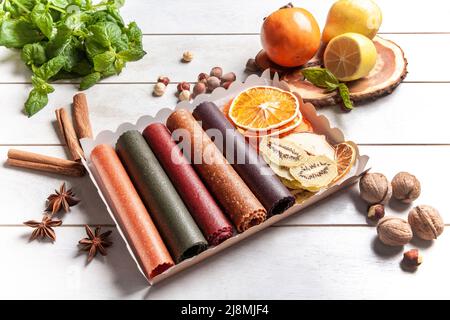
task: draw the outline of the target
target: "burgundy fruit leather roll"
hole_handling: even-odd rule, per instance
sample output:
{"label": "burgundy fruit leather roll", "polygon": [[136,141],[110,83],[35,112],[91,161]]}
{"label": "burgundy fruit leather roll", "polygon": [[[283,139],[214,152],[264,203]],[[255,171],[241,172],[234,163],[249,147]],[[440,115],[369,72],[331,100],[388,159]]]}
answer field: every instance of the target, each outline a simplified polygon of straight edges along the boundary
{"label": "burgundy fruit leather roll", "polygon": [[235,170],[260,201],[266,209],[269,215],[278,214],[282,213],[295,203],[295,199],[291,194],[288,189],[284,186],[264,160],[259,156],[255,149],[246,142],[244,136],[238,132],[221,111],[214,103],[208,102],[203,102],[194,109],[193,114],[194,118],[201,122],[202,127],[210,137],[220,132],[222,139],[213,139],[215,144]]}
{"label": "burgundy fruit leather roll", "polygon": [[197,224],[199,226],[210,245],[217,245],[234,235],[232,226],[203,183],[187,159],[173,140],[167,127],[161,123],[152,123],[143,131],[143,135],[150,147],[153,151],[178,192]]}
{"label": "burgundy fruit leather roll", "polygon": [[163,272],[175,264],[174,263],[149,214],[138,194],[115,151],[111,146],[104,144],[100,144],[93,149],[91,153],[91,160],[96,171],[99,177],[107,198],[110,202],[116,218],[145,274],[148,279],[152,278]]}

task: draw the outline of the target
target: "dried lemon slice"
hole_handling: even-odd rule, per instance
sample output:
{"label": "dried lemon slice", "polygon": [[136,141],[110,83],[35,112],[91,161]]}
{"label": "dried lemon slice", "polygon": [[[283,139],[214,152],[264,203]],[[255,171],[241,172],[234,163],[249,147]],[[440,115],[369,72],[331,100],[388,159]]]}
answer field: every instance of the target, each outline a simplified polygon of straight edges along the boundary
{"label": "dried lemon slice", "polygon": [[259,147],[260,152],[264,155],[273,163],[279,166],[289,167],[288,168],[297,166],[304,162],[308,156],[306,152],[297,144],[293,142],[276,138],[264,137],[261,141]]}
{"label": "dried lemon slice", "polygon": [[300,165],[296,167],[290,168],[290,172],[293,177],[300,183],[302,188],[312,192],[317,191],[324,187],[328,186],[338,174],[337,163],[325,156],[310,156]]}
{"label": "dried lemon slice", "polygon": [[338,175],[335,179],[335,181],[338,181],[348,173],[354,164],[356,159],[356,151],[354,147],[350,143],[346,142],[342,142],[336,146],[335,158],[336,158],[338,169]]}

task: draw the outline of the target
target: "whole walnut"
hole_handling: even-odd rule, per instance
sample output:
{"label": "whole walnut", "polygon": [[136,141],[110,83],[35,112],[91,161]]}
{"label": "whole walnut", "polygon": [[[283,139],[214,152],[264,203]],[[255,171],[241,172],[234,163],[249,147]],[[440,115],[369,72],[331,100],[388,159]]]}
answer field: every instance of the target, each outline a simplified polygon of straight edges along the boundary
{"label": "whole walnut", "polygon": [[406,244],[412,240],[413,234],[411,227],[406,220],[400,218],[392,217],[385,217],[380,220],[377,225],[377,230],[378,236],[380,241],[385,244],[391,246],[402,246]]}
{"label": "whole walnut", "polygon": [[401,201],[405,203],[410,203],[417,199],[420,195],[421,191],[421,186],[419,180],[413,175],[407,172],[400,172],[396,175],[395,175],[391,183],[392,187],[392,194],[394,198]]}
{"label": "whole walnut", "polygon": [[438,211],[434,208],[430,206],[426,205],[419,205],[410,210],[408,217],[408,220],[415,235],[422,239],[427,240],[432,240],[437,238],[444,230],[444,222],[441,216]]}
{"label": "whole walnut", "polygon": [[359,185],[361,198],[370,204],[384,204],[388,202],[392,194],[392,188],[390,183],[384,175],[380,173],[366,173],[361,179]]}

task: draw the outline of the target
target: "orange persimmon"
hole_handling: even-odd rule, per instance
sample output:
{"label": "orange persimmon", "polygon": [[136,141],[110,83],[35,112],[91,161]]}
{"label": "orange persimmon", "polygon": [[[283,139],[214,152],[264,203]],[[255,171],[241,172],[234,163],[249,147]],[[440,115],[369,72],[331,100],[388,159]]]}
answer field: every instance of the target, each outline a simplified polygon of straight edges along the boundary
{"label": "orange persimmon", "polygon": [[286,67],[294,67],[302,65],[309,61],[316,53],[320,46],[321,33],[317,22],[311,13],[303,8],[282,8],[274,12],[266,18],[262,26],[261,33],[261,43],[269,58],[278,65]]}

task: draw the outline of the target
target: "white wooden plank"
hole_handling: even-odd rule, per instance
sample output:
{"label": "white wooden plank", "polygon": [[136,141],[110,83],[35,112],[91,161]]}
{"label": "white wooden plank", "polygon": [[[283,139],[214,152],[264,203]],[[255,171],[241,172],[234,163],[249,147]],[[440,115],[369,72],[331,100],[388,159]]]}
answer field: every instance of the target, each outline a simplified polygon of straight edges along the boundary
{"label": "white wooden plank", "polygon": [[[71,212],[61,216],[65,224],[113,224],[103,204],[88,177],[80,178],[67,178],[50,174],[42,174],[27,170],[10,168],[3,165],[0,169],[0,204],[0,225],[17,225],[27,220],[40,218],[45,206],[45,199],[63,181],[67,181],[82,200],[80,204],[72,208]],[[416,175],[422,183],[422,195],[414,204],[429,204],[435,206],[443,215],[445,222],[450,223],[450,208],[446,196],[446,190],[443,183],[450,180],[450,174],[448,170],[443,170],[439,163],[450,163],[450,146],[362,146],[361,152],[370,156],[369,166],[375,172],[383,172],[390,180],[398,171],[408,171]],[[279,225],[365,225],[372,222],[366,220],[367,205],[359,198],[358,186],[356,185],[321,202],[286,220],[279,223]],[[393,200],[386,208],[387,214],[406,218],[410,205],[403,205]],[[22,149],[57,156],[64,156],[63,147],[47,146],[43,147],[19,147]],[[0,162],[4,162],[8,147],[0,147]],[[26,201],[10,201],[19,197],[25,197]]]}
{"label": "white wooden plank", "polygon": [[[377,242],[375,229],[371,227],[276,227],[267,229],[263,233],[245,241],[206,261],[150,289],[134,265],[117,233],[113,233],[114,244],[106,258],[95,259],[89,266],[85,265],[86,255],[78,253],[76,245],[78,240],[85,235],[82,227],[61,227],[56,230],[58,239],[55,244],[34,242],[28,243],[29,230],[24,227],[2,227],[0,233],[0,247],[3,257],[0,269],[2,287],[0,298],[93,299],[299,299],[448,299],[450,295],[447,289],[450,284],[450,277],[441,276],[447,273],[449,260],[447,249],[450,242],[450,234],[448,230],[434,243],[414,242],[405,248],[419,247],[424,255],[424,262],[415,273],[405,272],[398,266],[402,256],[402,249],[387,248]],[[44,286],[36,287],[36,281],[45,275],[51,274]]]}
{"label": "white wooden plank", "polygon": [[[341,128],[348,138],[362,144],[373,143],[419,144],[424,143],[450,143],[450,131],[445,130],[450,116],[450,110],[445,104],[445,94],[450,88],[450,84],[405,84],[400,86],[392,95],[361,106],[349,113],[343,113],[339,107],[321,108],[320,112],[326,115],[334,126]],[[0,144],[50,144],[61,143],[52,124],[54,120],[54,108],[62,106],[69,106],[77,88],[70,84],[56,85],[56,90],[50,97],[48,106],[29,120],[22,112],[23,104],[27,97],[30,86],[23,84],[0,85],[0,94],[2,98],[2,117],[0,117]],[[93,87],[87,91],[93,128],[95,133],[105,130],[114,130],[123,122],[136,122],[141,115],[153,115],[162,107],[174,107],[177,101],[174,95],[176,89],[174,85],[169,86],[164,96],[159,98],[151,96],[153,85],[147,84],[124,85],[120,84],[106,84]]]}
{"label": "white wooden plank", "polygon": [[[254,57],[261,47],[258,35],[186,35],[180,36],[166,35],[158,36],[144,36],[144,48],[148,53],[142,60],[128,64],[120,75],[107,78],[102,81],[109,83],[126,82],[141,83],[156,82],[158,75],[166,75],[174,82],[188,81],[192,82],[196,81],[199,72],[209,72],[211,68],[217,65],[221,66],[225,72],[234,71],[237,75],[239,80],[244,80],[246,76],[244,69],[248,58]],[[450,34],[391,34],[383,36],[396,42],[403,48],[409,63],[408,68],[409,72],[406,81],[450,81],[450,75],[442,70],[450,69],[450,62],[447,58],[450,54]],[[18,51],[1,47],[0,52],[0,77],[0,82],[30,82],[30,73],[21,60]],[[180,58],[184,50],[191,50],[194,54],[194,60],[188,64],[180,62]],[[430,67],[429,63],[422,63],[430,59],[430,52],[433,52],[433,59],[439,62],[439,68]]]}
{"label": "white wooden plank", "polygon": [[[127,0],[125,5],[121,10],[126,21],[136,20],[144,32],[150,34],[179,33],[259,33],[263,18],[289,1],[283,0],[248,0],[244,1],[234,0],[221,0],[212,2],[207,0],[199,0],[188,2],[181,0],[161,2],[154,0]],[[376,0],[383,13],[383,22],[380,32],[423,32],[450,31],[447,21],[450,12],[450,8],[445,0],[430,0],[425,3],[419,0],[404,1]],[[329,8],[336,1],[332,0],[305,0],[301,1],[294,1],[295,5],[305,8],[313,14],[321,27],[323,28]]]}

